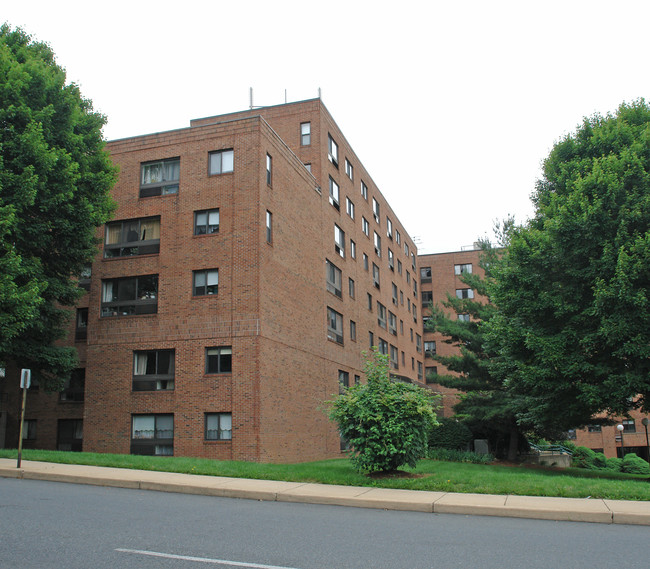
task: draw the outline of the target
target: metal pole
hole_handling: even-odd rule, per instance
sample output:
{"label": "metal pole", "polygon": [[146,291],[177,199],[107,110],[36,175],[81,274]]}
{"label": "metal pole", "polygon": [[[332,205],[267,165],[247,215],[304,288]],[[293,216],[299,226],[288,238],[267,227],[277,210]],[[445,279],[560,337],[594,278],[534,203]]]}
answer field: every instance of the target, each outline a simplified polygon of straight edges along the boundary
{"label": "metal pole", "polygon": [[642,423],[644,426],[645,430],[647,447],[648,455],[648,461],[650,464],[650,442],[648,436],[648,419],[647,417],[642,419]]}
{"label": "metal pole", "polygon": [[22,447],[23,435],[24,419],[26,403],[27,388],[25,385],[23,388],[23,393],[21,409],[21,413],[19,433],[18,449],[17,464],[17,468],[21,468]]}

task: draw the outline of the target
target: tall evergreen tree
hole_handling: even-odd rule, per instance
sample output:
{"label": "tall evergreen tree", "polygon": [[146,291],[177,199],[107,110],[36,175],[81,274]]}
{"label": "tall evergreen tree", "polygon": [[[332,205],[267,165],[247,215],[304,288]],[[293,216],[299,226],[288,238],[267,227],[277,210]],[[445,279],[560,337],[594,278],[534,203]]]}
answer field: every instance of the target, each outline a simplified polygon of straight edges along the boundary
{"label": "tall evergreen tree", "polygon": [[109,192],[115,180],[116,172],[105,149],[101,130],[106,118],[92,110],[91,102],[82,97],[76,84],[66,84],[66,72],[56,63],[54,54],[46,44],[35,42],[20,29],[13,30],[6,24],[0,27],[0,268],[3,272],[0,282],[0,322],[9,324],[0,330],[0,361],[16,360],[21,367],[30,367],[46,389],[58,389],[76,364],[75,350],[54,345],[62,335],[69,311],[81,294],[73,278],[89,265],[97,250],[96,228],[109,219],[112,208]]}
{"label": "tall evergreen tree", "polygon": [[[436,354],[435,359],[455,374],[436,374],[430,378],[436,383],[460,391],[459,401],[454,407],[455,412],[473,431],[489,438],[493,447],[499,447],[504,440],[505,454],[510,461],[517,457],[519,439],[523,436],[522,429],[517,421],[518,396],[509,391],[502,378],[492,366],[492,358],[496,355],[488,345],[483,330],[484,324],[490,321],[497,309],[490,301],[489,285],[491,281],[491,270],[498,257],[498,250],[492,247],[488,240],[481,240],[482,251],[479,264],[484,269],[485,279],[475,273],[461,275],[461,280],[481,298],[458,298],[449,294],[441,306],[431,306],[431,316],[427,324],[427,330],[438,332],[445,337],[444,342],[458,348],[458,354],[445,356]],[[504,225],[501,235],[505,235],[512,222],[510,218]],[[458,319],[457,314],[465,314],[471,316],[469,321]]]}

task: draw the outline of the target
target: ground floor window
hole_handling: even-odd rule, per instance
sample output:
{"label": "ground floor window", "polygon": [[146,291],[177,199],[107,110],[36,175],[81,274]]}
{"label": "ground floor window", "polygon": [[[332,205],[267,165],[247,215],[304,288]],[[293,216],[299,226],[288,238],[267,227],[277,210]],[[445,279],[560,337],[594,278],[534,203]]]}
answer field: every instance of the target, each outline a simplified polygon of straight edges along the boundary
{"label": "ground floor window", "polygon": [[83,419],[62,419],[58,421],[57,436],[57,450],[62,451],[82,452],[83,435]]}
{"label": "ground floor window", "polygon": [[131,454],[154,456],[173,456],[173,448],[174,419],[173,414],[156,414],[154,415],[132,415],[132,427]]}
{"label": "ground floor window", "polygon": [[205,440],[232,440],[232,413],[205,413]]}

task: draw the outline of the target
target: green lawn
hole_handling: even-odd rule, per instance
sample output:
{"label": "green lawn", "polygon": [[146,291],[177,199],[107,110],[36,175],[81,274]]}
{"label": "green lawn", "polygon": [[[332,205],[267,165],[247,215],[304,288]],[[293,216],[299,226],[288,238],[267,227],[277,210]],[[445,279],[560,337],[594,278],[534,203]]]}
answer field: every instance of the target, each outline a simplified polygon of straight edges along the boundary
{"label": "green lawn", "polygon": [[[533,468],[524,466],[481,465],[441,461],[422,460],[416,469],[403,469],[419,477],[374,478],[356,473],[346,458],[295,464],[266,464],[232,461],[219,461],[180,457],[146,457],[142,456],[30,450],[24,450],[23,459],[28,460],[152,470],[220,476],[349,485],[467,493],[504,494],[633,500],[650,501],[650,478],[619,473],[602,472],[571,468],[563,470]],[[0,449],[0,458],[16,458],[17,451]]]}

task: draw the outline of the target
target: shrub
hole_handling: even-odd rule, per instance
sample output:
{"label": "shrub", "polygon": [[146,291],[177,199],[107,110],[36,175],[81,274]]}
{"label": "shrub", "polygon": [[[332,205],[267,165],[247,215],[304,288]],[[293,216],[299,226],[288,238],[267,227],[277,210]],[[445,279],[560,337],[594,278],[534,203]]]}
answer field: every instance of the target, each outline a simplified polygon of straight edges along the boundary
{"label": "shrub", "polygon": [[626,473],[635,474],[650,475],[650,465],[645,460],[641,458],[635,453],[627,453],[622,461],[622,466],[621,470]]}
{"label": "shrub", "polygon": [[341,435],[350,445],[349,453],[353,466],[360,472],[373,472],[394,470],[405,464],[415,468],[418,460],[427,455],[429,431],[437,424],[434,406],[438,400],[429,390],[410,384],[390,380],[387,356],[379,354],[374,349],[373,356],[366,361],[365,370],[368,383],[351,386],[330,403],[329,417],[338,424]]}
{"label": "shrub", "polygon": [[602,452],[600,453],[596,453],[594,459],[594,467],[598,469],[606,469],[607,467],[607,459],[603,453]]}
{"label": "shrub", "polygon": [[593,450],[582,446],[580,446],[575,448],[573,455],[572,462],[572,466],[588,469],[592,469],[596,468],[595,465],[596,454]]}
{"label": "shrub", "polygon": [[429,438],[429,448],[436,448],[454,450],[467,450],[473,436],[471,431],[467,426],[452,418],[442,418],[437,426],[432,429]]}
{"label": "shrub", "polygon": [[488,464],[494,462],[494,456],[491,454],[481,454],[473,452],[441,448],[430,448],[428,458],[434,460],[438,460],[452,462],[458,462],[478,464]]}
{"label": "shrub", "polygon": [[610,458],[608,458],[606,462],[606,468],[613,471],[620,472],[622,468],[622,459],[614,457]]}

